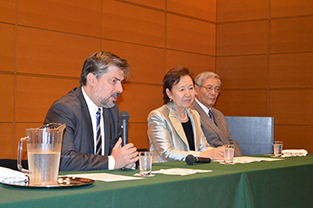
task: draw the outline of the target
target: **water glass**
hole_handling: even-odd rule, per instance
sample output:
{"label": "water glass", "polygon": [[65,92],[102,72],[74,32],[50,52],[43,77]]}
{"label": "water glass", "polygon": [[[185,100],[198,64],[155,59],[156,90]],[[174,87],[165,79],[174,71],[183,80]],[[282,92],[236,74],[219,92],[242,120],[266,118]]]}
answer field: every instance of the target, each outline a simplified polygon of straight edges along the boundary
{"label": "water glass", "polygon": [[232,164],[233,162],[235,147],[234,145],[230,144],[226,145],[223,146],[224,152],[224,163],[227,164]]}
{"label": "water glass", "polygon": [[140,175],[142,176],[146,176],[151,175],[152,165],[152,153],[150,152],[139,152],[139,161]]}
{"label": "water glass", "polygon": [[282,155],[283,146],[283,142],[281,141],[274,141],[273,148],[273,153],[275,157],[281,157]]}

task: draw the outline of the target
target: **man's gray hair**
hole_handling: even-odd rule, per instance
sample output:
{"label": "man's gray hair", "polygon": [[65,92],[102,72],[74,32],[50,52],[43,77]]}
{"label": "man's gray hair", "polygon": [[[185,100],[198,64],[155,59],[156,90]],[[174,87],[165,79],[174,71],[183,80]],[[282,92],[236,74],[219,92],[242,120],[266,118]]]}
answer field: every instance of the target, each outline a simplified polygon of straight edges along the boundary
{"label": "man's gray hair", "polygon": [[220,86],[221,86],[221,81],[219,77],[220,76],[213,72],[203,72],[199,74],[198,74],[196,78],[195,79],[195,84],[199,86],[200,87],[202,86],[204,81],[209,78],[215,78],[217,79]]}

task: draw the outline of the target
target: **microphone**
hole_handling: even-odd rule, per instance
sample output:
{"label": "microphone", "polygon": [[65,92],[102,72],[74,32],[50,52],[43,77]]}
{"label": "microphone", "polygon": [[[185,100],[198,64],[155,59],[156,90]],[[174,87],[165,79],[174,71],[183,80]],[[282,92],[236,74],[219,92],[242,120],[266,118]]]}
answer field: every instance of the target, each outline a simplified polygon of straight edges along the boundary
{"label": "microphone", "polygon": [[194,156],[190,154],[188,155],[187,156],[185,160],[188,165],[193,165],[195,163],[210,163],[211,161],[211,159],[210,158],[194,157]]}
{"label": "microphone", "polygon": [[122,132],[122,146],[126,145],[128,142],[128,121],[130,117],[129,113],[126,111],[122,111],[119,116],[120,121],[121,119],[122,125],[121,124]]}

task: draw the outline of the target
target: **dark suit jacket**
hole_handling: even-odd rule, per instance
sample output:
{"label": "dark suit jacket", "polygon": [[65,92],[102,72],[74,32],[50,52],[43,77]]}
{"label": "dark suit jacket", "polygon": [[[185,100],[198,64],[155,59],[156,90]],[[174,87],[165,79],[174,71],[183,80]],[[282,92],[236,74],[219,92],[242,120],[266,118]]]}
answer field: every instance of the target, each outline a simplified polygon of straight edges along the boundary
{"label": "dark suit jacket", "polygon": [[[62,144],[62,148],[60,166],[60,171],[85,170],[93,170],[108,169],[108,156],[94,155],[94,139],[91,119],[86,101],[85,100],[82,93],[81,87],[72,89],[68,94],[63,96],[54,102],[48,111],[44,123],[50,123],[55,122],[63,124],[65,123],[66,127]],[[120,122],[118,118],[119,108],[116,106],[109,109],[104,108],[103,112],[105,136],[105,155],[110,155],[112,149],[121,134]]]}
{"label": "dark suit jacket", "polygon": [[195,100],[191,107],[193,109],[197,110],[200,115],[201,125],[203,131],[208,143],[213,146],[216,147],[221,146],[227,144],[234,144],[235,146],[235,156],[242,156],[237,140],[234,140],[231,135],[229,131],[227,123],[225,119],[225,116],[218,110],[214,108],[211,108],[213,113],[215,117],[215,120],[218,126],[217,127],[214,123],[206,113],[196,101]]}

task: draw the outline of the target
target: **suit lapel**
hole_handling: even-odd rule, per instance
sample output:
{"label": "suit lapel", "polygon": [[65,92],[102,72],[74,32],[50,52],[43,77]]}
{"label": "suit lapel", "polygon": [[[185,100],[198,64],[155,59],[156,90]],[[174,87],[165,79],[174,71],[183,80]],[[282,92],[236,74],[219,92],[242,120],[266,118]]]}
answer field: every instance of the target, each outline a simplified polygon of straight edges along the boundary
{"label": "suit lapel", "polygon": [[169,114],[169,118],[171,122],[174,127],[175,130],[178,135],[187,146],[189,147],[189,144],[186,137],[183,127],[179,118],[175,110],[173,105],[169,104],[168,103],[169,107],[169,111],[170,110]]}
{"label": "suit lapel", "polygon": [[217,112],[216,109],[212,108],[212,111],[215,116],[215,119],[219,127],[219,133],[218,131],[219,136],[223,143],[224,144],[228,144],[229,142],[227,138],[227,135],[223,134],[223,132],[226,132],[226,128],[225,130],[224,127],[222,124],[220,117],[219,117]]}
{"label": "suit lapel", "polygon": [[217,117],[215,112],[214,114],[214,109],[212,108],[213,113],[215,117],[216,121],[218,125],[217,127],[215,124],[202,108],[199,105],[195,100],[192,106],[196,110],[197,110],[200,115],[202,124],[203,126],[207,126],[213,130],[219,137],[222,140],[221,138],[224,138],[221,131],[218,126],[221,126],[220,120],[218,116]]}
{"label": "suit lapel", "polygon": [[104,138],[105,146],[104,144],[105,149],[104,154],[107,155],[109,154],[110,144],[109,139],[110,141],[111,135],[111,131],[110,133],[111,128],[109,128],[111,123],[110,118],[110,111],[108,109],[104,108],[103,109],[104,126],[103,128],[104,130]]}
{"label": "suit lapel", "polygon": [[77,91],[77,95],[80,100],[84,119],[86,121],[87,129],[89,136],[90,141],[92,145],[91,145],[93,149],[92,155],[94,152],[94,137],[92,127],[91,119],[88,107],[86,102],[82,93],[81,87],[79,87],[79,89]]}

